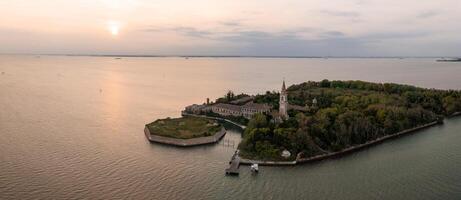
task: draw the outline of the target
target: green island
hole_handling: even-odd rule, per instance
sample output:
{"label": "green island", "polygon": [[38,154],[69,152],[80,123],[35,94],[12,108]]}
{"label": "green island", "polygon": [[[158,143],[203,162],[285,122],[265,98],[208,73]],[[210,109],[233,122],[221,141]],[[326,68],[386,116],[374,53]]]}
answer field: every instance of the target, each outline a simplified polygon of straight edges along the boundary
{"label": "green island", "polygon": [[150,133],[150,134],[160,136],[179,139],[188,139],[212,136],[219,132],[223,127],[215,120],[197,117],[183,117],[181,118],[173,118],[159,119],[153,122],[146,125]]}
{"label": "green island", "polygon": [[252,96],[244,94],[235,95],[230,91],[223,97],[213,102],[208,101],[201,105],[195,104],[187,107],[183,113],[206,116],[224,118],[246,126],[242,140],[238,147],[240,156],[246,159],[264,161],[291,161],[325,156],[367,145],[383,139],[437,124],[443,123],[443,118],[460,114],[461,110],[461,91],[453,90],[428,89],[407,85],[388,83],[375,83],[360,81],[333,81],[325,80],[318,82],[311,81],[286,87],[284,82],[281,92],[269,92]]}

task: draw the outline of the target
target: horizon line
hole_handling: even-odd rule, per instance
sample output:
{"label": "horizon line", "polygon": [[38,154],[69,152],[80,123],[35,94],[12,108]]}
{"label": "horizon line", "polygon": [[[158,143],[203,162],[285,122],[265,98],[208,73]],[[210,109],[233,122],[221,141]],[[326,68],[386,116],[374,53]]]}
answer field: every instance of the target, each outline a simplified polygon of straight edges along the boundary
{"label": "horizon line", "polygon": [[461,56],[306,56],[300,56],[278,55],[218,55],[210,55],[176,54],[116,54],[70,54],[48,53],[0,53],[0,55],[19,55],[42,56],[73,56],[80,57],[78,56],[85,57],[131,57],[135,58],[137,57],[141,58],[146,57],[165,57],[194,58],[460,58]]}

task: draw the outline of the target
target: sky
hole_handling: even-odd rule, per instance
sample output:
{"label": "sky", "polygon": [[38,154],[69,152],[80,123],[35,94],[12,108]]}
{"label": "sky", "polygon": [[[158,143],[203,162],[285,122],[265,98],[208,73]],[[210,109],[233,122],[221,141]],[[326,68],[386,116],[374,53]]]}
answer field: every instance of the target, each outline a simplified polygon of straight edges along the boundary
{"label": "sky", "polygon": [[273,0],[78,0],[0,0],[0,53],[39,54],[93,54],[166,55],[234,55],[257,56],[461,56],[461,1],[457,0]]}

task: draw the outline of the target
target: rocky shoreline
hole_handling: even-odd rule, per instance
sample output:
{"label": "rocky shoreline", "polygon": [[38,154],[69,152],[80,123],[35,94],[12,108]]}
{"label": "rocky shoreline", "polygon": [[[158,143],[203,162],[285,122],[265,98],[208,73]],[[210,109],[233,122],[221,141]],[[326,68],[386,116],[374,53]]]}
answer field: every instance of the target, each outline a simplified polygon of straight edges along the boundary
{"label": "rocky shoreline", "polygon": [[457,112],[453,113],[451,116],[450,114],[450,118],[453,117],[460,116],[461,114],[461,112]]}

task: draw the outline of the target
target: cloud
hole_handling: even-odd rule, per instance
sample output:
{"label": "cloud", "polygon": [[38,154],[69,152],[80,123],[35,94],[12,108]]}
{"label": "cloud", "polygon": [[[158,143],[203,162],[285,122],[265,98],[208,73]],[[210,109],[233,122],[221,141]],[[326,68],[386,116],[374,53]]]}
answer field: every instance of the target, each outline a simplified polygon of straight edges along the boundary
{"label": "cloud", "polygon": [[346,35],[342,32],[338,31],[325,31],[327,32],[323,32],[321,35],[321,36],[330,37],[342,37]]}
{"label": "cloud", "polygon": [[430,18],[438,15],[441,13],[434,11],[427,11],[423,12],[417,15],[417,18]]}
{"label": "cloud", "polygon": [[269,39],[274,37],[274,34],[269,32],[259,31],[238,31],[234,32],[228,32],[224,35],[226,36],[219,36],[215,39],[228,41],[235,42],[250,42],[258,40],[262,40]]}
{"label": "cloud", "polygon": [[[332,46],[338,50],[350,46],[355,46],[360,45],[353,39],[345,38],[345,34],[339,31],[326,31],[319,29],[304,27],[289,30],[273,31],[267,31],[251,29],[247,29],[243,30],[237,29],[224,30],[215,28],[204,29],[200,29],[193,27],[189,27],[177,26],[179,27],[161,28],[150,27],[142,30],[149,32],[154,31],[173,32],[192,39],[197,38],[219,42],[222,46],[214,51],[218,51],[224,54],[243,55],[277,55],[292,56],[319,55],[329,53],[325,50],[328,46]],[[308,40],[300,36],[305,33],[310,33],[317,34],[318,39],[312,39]],[[213,52],[205,52],[203,53],[213,54]]]}
{"label": "cloud", "polygon": [[150,27],[142,29],[139,30],[142,32],[169,32],[171,31],[181,35],[189,37],[206,38],[211,38],[209,37],[216,33],[214,33],[210,31],[205,30],[201,30],[193,27],[180,26],[174,27],[165,27],[167,28],[156,27],[150,26]]}
{"label": "cloud", "polygon": [[213,35],[213,32],[201,30],[191,27],[175,27],[177,28],[173,28],[172,30],[177,32],[183,35],[191,37],[208,38],[209,38],[209,36]]}
{"label": "cloud", "polygon": [[224,26],[237,27],[242,26],[242,25],[240,21],[224,21],[219,23]]}
{"label": "cloud", "polygon": [[144,32],[162,32],[166,30],[159,27],[149,26],[147,28],[139,29],[139,31]]}
{"label": "cloud", "polygon": [[[434,51],[425,50],[424,46],[437,46],[437,39],[432,39],[440,33],[436,31],[410,27],[403,29],[376,30],[356,31],[346,26],[324,26],[320,27],[299,25],[285,28],[270,28],[262,26],[258,27],[240,23],[240,20],[230,20],[226,21],[216,21],[205,26],[196,25],[186,26],[171,26],[167,27],[149,26],[142,30],[146,32],[162,32],[168,35],[179,35],[186,38],[189,43],[194,44],[193,48],[186,49],[180,44],[169,43],[168,47],[174,52],[210,55],[236,55],[277,56],[377,56],[430,55],[423,52],[430,52],[435,55]],[[347,16],[344,18],[353,20],[362,15],[352,12],[328,12],[336,16]],[[455,47],[443,49],[437,55],[447,54],[451,54],[457,49]],[[440,43],[440,47],[449,45]]]}
{"label": "cloud", "polygon": [[[186,29],[179,29],[179,33],[185,36],[193,37],[206,38],[212,40],[221,42],[221,44],[232,44],[232,47],[227,48],[223,45],[224,50],[219,51],[229,54],[238,55],[267,55],[290,56],[304,56],[308,55],[312,56],[331,55],[359,55],[349,49],[356,49],[364,43],[358,39],[346,36],[343,32],[337,31],[323,31],[319,29],[307,28],[302,28],[294,30],[280,31],[273,32],[257,30],[231,31],[220,32],[206,31],[198,31],[192,28]],[[318,33],[317,39],[306,39],[299,35],[306,32],[313,33]],[[204,34],[196,34],[198,33],[206,33]]]}
{"label": "cloud", "polygon": [[430,36],[431,34],[430,32],[416,31],[408,31],[406,32],[385,32],[373,33],[369,33],[360,37],[361,38],[364,40],[369,40],[367,41],[374,40],[378,40],[383,41],[381,40],[400,39],[407,39],[411,38],[412,39],[419,38],[427,36]]}
{"label": "cloud", "polygon": [[[371,33],[360,35],[350,36],[341,31],[335,30],[326,31],[321,29],[308,28],[299,30],[277,31],[272,32],[259,30],[231,31],[224,32],[202,31],[197,31],[193,29],[185,29],[187,32],[182,31],[183,36],[198,37],[221,42],[220,44],[233,44],[230,46],[223,45],[220,52],[236,55],[253,55],[304,56],[370,56],[377,55],[375,48],[378,47],[385,49],[392,49],[395,53],[400,49],[394,44],[400,41],[400,47],[408,47],[412,45],[411,41],[430,36],[430,32],[415,31],[399,32],[390,31],[386,32]],[[306,32],[313,33],[318,37],[310,38],[305,38],[301,35]],[[192,30],[194,34],[188,33]],[[196,34],[196,32],[201,33],[207,34]]]}
{"label": "cloud", "polygon": [[338,17],[342,17],[353,18],[359,17],[361,15],[357,12],[347,11],[343,11],[327,10],[321,10],[320,12],[326,15]]}
{"label": "cloud", "polygon": [[[0,29],[10,28],[27,31],[25,33],[0,30],[0,51],[45,51],[65,49],[70,52],[85,53],[88,49],[97,52],[121,51],[158,54],[166,53],[206,53],[214,52],[240,54],[261,54],[265,53],[287,55],[343,55],[347,54],[368,55],[410,54],[414,52],[422,54],[438,51],[450,54],[460,54],[460,31],[458,27],[461,12],[457,12],[454,6],[459,0],[418,1],[414,0],[401,1],[391,0],[385,2],[381,0],[341,0],[325,1],[319,0],[282,2],[273,0],[265,1],[262,7],[261,2],[240,0],[215,2],[210,0],[202,0],[198,2],[180,1],[160,1],[155,3],[145,0],[136,0],[140,5],[137,9],[118,13],[104,13],[108,8],[96,6],[82,16],[75,12],[77,6],[86,6],[80,1],[70,1],[58,4],[31,1],[32,6],[28,9],[15,1],[11,0],[7,3],[10,8],[3,11],[3,18],[12,19],[0,24]],[[101,34],[106,28],[107,17],[111,17],[124,23],[121,34],[116,38],[109,36],[105,37]],[[57,12],[46,12],[57,7]],[[24,17],[19,13],[31,13]]]}
{"label": "cloud", "polygon": [[[281,35],[265,33],[265,34],[260,33],[256,34],[242,34],[229,38],[223,38],[226,39],[230,39],[233,41],[245,41],[246,44],[235,50],[245,55],[268,55],[291,56],[311,56],[334,55],[348,56],[359,55],[357,50],[362,49],[362,42],[354,38],[342,37],[344,38],[333,38],[311,39],[304,39],[295,35]],[[262,35],[265,37],[258,37]]]}

